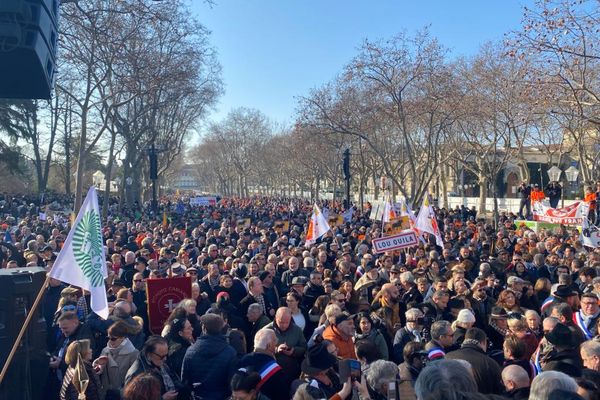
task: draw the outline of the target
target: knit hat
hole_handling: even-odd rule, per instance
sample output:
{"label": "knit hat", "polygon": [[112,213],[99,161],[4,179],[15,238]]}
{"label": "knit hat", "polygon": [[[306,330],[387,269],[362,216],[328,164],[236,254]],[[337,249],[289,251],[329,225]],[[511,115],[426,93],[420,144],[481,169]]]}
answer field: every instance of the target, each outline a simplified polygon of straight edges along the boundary
{"label": "knit hat", "polygon": [[466,323],[475,323],[476,319],[474,315],[470,310],[466,309],[462,309],[458,314],[457,318],[457,322]]}

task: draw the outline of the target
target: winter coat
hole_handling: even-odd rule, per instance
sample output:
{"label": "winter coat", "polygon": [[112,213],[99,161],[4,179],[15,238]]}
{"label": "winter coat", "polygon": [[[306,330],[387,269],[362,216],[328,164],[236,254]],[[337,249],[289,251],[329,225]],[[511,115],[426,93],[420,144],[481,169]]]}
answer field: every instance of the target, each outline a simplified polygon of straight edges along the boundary
{"label": "winter coat", "polygon": [[477,345],[469,343],[463,343],[462,347],[458,350],[453,351],[446,354],[446,359],[460,359],[468,361],[471,365],[473,374],[478,387],[478,392],[485,394],[502,394],[504,390],[501,375],[501,369],[497,362],[487,356],[483,350]]}
{"label": "winter coat", "polygon": [[102,399],[107,390],[119,390],[123,388],[127,372],[139,355],[139,351],[135,348],[129,339],[125,338],[123,342],[117,348],[113,349],[106,347],[101,351],[101,356],[107,356],[108,360],[100,377],[100,381],[102,385]]}
{"label": "winter coat", "polygon": [[357,334],[355,338],[355,342],[362,341],[368,341],[374,344],[378,350],[380,359],[387,360],[389,359],[389,353],[387,344],[385,339],[381,333],[376,329],[372,329],[370,333],[366,335]]}
{"label": "winter coat", "polygon": [[210,399],[218,400],[227,398],[231,394],[229,383],[234,373],[237,362],[236,352],[233,347],[229,345],[224,335],[203,335],[191,346],[187,350],[183,360],[182,371],[181,375],[184,382],[190,387],[197,398],[209,400]]}
{"label": "winter coat", "polygon": [[297,377],[300,372],[300,364],[305,354],[307,347],[307,343],[302,330],[291,320],[288,328],[285,332],[280,330],[276,323],[274,321],[266,325],[264,329],[271,329],[275,332],[277,339],[277,345],[286,344],[294,350],[291,356],[279,353],[275,356],[278,363],[290,377]]}
{"label": "winter coat", "polygon": [[191,345],[187,340],[183,339],[175,338],[177,339],[169,339],[168,354],[167,363],[170,369],[176,374],[180,377],[182,366],[183,360],[187,350]]}
{"label": "winter coat", "polygon": [[[260,389],[260,392],[272,400],[286,400],[290,397],[288,395],[290,384],[291,383],[285,373],[282,369],[279,369],[263,383]],[[261,352],[255,352],[246,355],[241,359],[238,365],[238,368],[246,368],[261,373],[265,368],[273,363],[274,359],[271,355]]]}
{"label": "winter coat", "polygon": [[[414,333],[410,331],[407,327],[403,327],[403,328],[397,331],[394,338],[393,345],[392,357],[393,361],[399,364],[404,362],[403,354],[403,350],[406,344],[412,341],[417,341],[417,338]],[[423,339],[421,335],[421,343]]]}
{"label": "winter coat", "polygon": [[[165,385],[160,369],[155,366],[146,358],[144,354],[140,352],[136,360],[132,365],[127,372],[125,380],[125,387],[133,378],[142,373],[149,373],[158,379],[161,385],[161,395],[167,392]],[[189,399],[189,394],[190,392],[186,386],[182,384],[178,374],[173,373],[165,362],[162,367],[164,373],[168,374],[178,392],[177,400],[182,400]]]}

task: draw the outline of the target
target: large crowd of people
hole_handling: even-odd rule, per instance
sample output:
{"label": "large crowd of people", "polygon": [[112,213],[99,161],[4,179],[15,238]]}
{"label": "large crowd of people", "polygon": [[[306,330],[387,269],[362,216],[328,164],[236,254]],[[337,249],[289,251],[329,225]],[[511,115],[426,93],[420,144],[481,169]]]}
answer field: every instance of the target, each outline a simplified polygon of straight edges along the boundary
{"label": "large crowd of people", "polygon": [[[44,393],[47,399],[73,400],[79,397],[78,360],[82,360],[90,379],[85,392],[87,400],[290,399],[533,399],[600,399],[600,249],[582,247],[578,231],[571,226],[537,232],[515,224],[517,216],[504,212],[496,222],[478,218],[474,209],[436,209],[437,224],[443,233],[443,248],[436,245],[435,238],[425,234],[417,247],[375,255],[372,240],[381,236],[382,223],[371,218],[369,207],[354,211],[351,220],[339,224],[310,246],[304,242],[313,203],[296,199],[256,197],[247,199],[223,198],[215,205],[199,207],[165,202],[159,216],[141,212],[113,213],[103,225],[107,270],[106,288],[111,314],[106,321],[91,311],[89,293],[50,278],[41,307],[46,323],[46,344],[50,355]],[[42,267],[50,271],[68,233],[68,220],[40,214],[32,202],[3,203],[0,221],[2,268]],[[190,276],[193,293],[172,311],[161,332],[150,331],[145,283],[152,279],[169,279],[175,276]],[[322,202],[322,208],[340,214],[345,210],[336,202]]]}

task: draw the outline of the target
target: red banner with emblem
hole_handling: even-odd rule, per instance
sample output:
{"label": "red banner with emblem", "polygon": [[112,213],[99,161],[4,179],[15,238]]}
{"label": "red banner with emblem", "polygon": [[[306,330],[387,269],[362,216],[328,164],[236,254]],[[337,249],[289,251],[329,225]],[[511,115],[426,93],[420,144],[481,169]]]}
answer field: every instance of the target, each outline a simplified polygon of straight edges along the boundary
{"label": "red banner with emblem", "polygon": [[175,307],[184,299],[192,297],[192,282],[191,277],[175,277],[177,278],[150,279],[146,280],[146,289],[148,309],[149,324],[150,331],[154,334],[160,335],[164,324]]}

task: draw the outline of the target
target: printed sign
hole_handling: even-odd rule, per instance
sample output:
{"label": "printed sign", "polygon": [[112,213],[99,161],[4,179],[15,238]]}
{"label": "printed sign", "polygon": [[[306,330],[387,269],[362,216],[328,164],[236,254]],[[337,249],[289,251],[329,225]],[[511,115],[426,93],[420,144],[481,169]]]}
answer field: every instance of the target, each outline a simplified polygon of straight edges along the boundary
{"label": "printed sign", "polygon": [[160,334],[164,324],[175,307],[184,299],[191,298],[192,294],[191,283],[191,277],[179,277],[175,278],[153,279],[146,280],[146,287],[148,310],[149,324],[150,331],[154,334]]}
{"label": "printed sign", "polygon": [[334,214],[330,214],[328,217],[328,223],[330,227],[334,227],[339,226],[344,224],[344,220],[342,215]]}
{"label": "printed sign", "polygon": [[415,232],[412,230],[405,230],[400,233],[395,235],[374,239],[372,240],[373,245],[373,249],[375,253],[384,253],[382,252],[397,250],[402,248],[411,247],[417,245],[418,241]]}
{"label": "printed sign", "polygon": [[384,234],[387,236],[397,234],[405,230],[410,229],[410,225],[408,216],[401,216],[391,220],[391,221],[385,224],[384,230]]}
{"label": "printed sign", "polygon": [[274,224],[274,229],[277,233],[281,234],[283,232],[289,232],[289,226],[290,222],[286,220],[276,220]]}

